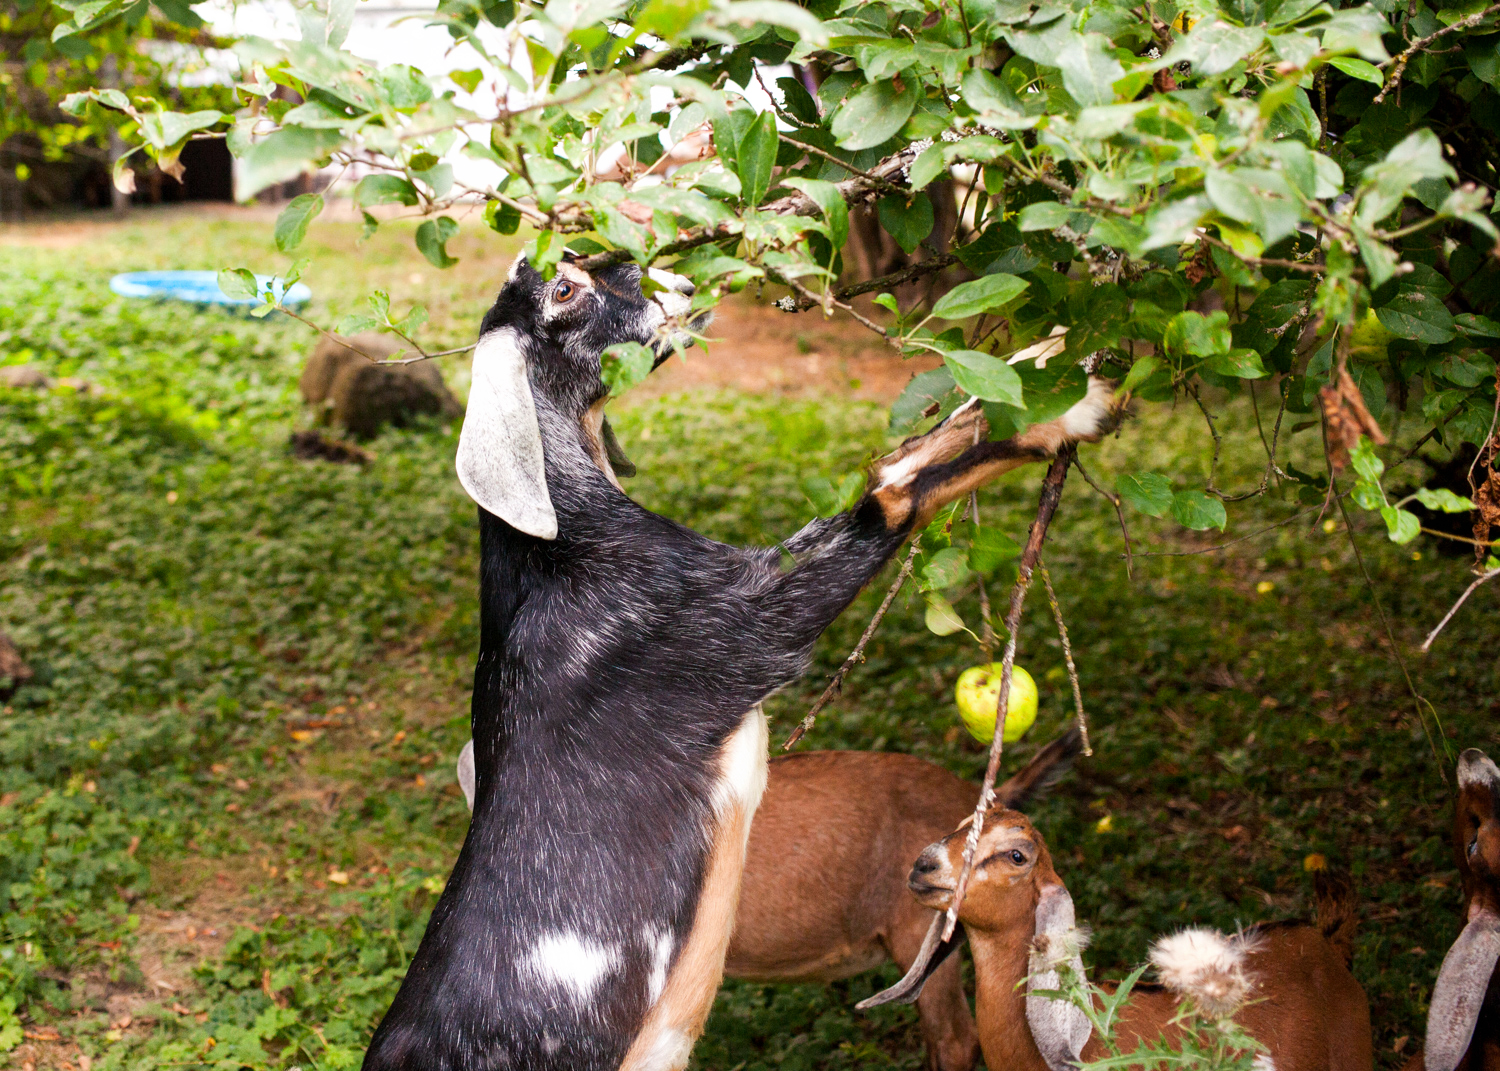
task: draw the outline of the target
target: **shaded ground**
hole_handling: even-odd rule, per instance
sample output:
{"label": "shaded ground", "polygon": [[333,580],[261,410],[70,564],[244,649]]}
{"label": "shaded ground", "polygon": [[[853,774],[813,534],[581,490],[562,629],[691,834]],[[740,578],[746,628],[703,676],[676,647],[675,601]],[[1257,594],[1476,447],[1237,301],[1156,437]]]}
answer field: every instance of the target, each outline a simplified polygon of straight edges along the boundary
{"label": "shaded ground", "polygon": [[[455,427],[384,435],[367,469],[293,461],[284,444],[299,415],[293,380],[308,337],[299,325],[121,302],[102,289],[111,271],[153,267],[276,266],[263,221],[169,211],[96,231],[76,224],[0,231],[0,359],[100,383],[100,397],[0,393],[0,623],[42,674],[0,717],[0,993],[19,993],[26,1038],[8,1057],[16,1068],[350,1067],[393,990],[468,823],[451,764],[465,737],[475,635],[473,514],[450,474]],[[1114,510],[1074,479],[1047,550],[1078,655],[1098,751],[1033,812],[1095,937],[1091,961],[1113,973],[1139,960],[1153,934],[1188,921],[1224,926],[1308,910],[1307,855],[1318,852],[1355,872],[1364,904],[1356,971],[1370,993],[1383,1065],[1394,1066],[1419,1036],[1432,978],[1456,929],[1457,888],[1444,840],[1449,791],[1394,664],[1342,527],[1295,522],[1210,555],[1138,557],[1127,579]],[[769,544],[809,518],[801,478],[852,472],[887,442],[880,408],[847,400],[853,378],[870,397],[889,398],[911,369],[846,327],[759,309],[742,295],[718,320],[722,343],[624,402],[615,421],[642,474],[629,487],[638,499],[717,538]],[[919,600],[901,598],[809,745],[908,750],[976,778],[983,754],[954,723],[952,683],[979,655],[971,639],[928,634]],[[889,971],[829,987],[726,986],[695,1061],[700,1068],[918,1067],[921,1047],[908,1008],[863,1017],[851,1004],[893,978]],[[1359,517],[1357,536],[1422,693],[1433,702],[1453,747],[1500,745],[1492,602],[1478,596],[1426,660],[1410,652],[1467,580],[1426,541],[1398,549]],[[443,274],[421,262],[398,226],[357,247],[354,226],[318,224],[313,230],[315,314],[332,322],[374,285],[430,303],[434,346],[463,343],[510,258],[500,242],[467,229],[452,247],[464,262]],[[1206,440],[1185,412],[1140,419],[1086,457],[1101,483],[1138,470],[1204,475]],[[1018,765],[1068,717],[1069,694],[1052,621],[1039,597],[1027,609],[1020,658],[1042,685],[1043,712],[1030,740],[1006,753]],[[1132,514],[1132,537],[1146,554],[1206,550],[1292,516],[1300,506],[1275,496],[1232,508],[1229,531],[1202,535]],[[879,581],[827,634],[808,678],[767,705],[779,743],[856,639],[886,586]],[[1254,485],[1257,435],[1245,401],[1213,400],[1226,428],[1227,487]],[[986,495],[981,509],[1019,539],[1035,504],[1036,473],[1016,473]],[[1308,468],[1317,446],[1306,431],[1291,437],[1294,459]],[[954,599],[972,625],[977,595],[971,586]],[[685,386],[753,388],[765,394],[674,391]],[[462,361],[447,361],[444,374],[462,389]]]}

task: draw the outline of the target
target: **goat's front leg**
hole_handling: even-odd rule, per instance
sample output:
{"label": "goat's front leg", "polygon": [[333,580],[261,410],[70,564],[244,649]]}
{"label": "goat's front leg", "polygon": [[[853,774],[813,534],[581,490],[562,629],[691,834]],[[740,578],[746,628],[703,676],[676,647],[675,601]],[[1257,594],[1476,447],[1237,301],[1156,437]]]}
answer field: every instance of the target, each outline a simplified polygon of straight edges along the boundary
{"label": "goat's front leg", "polygon": [[869,496],[879,507],[889,530],[908,531],[925,527],[939,509],[999,476],[1024,464],[1048,460],[1064,447],[1081,442],[1096,442],[1116,426],[1119,412],[1111,382],[1091,376],[1086,396],[1055,420],[1034,425],[1006,440],[987,441],[988,425],[977,399],[972,400],[927,434],[910,440],[875,465]]}
{"label": "goat's front leg", "polygon": [[1002,474],[1024,464],[1048,460],[1066,445],[1101,439],[1116,423],[1119,413],[1111,382],[1091,377],[1087,395],[1057,419],[1032,426],[1010,439],[987,442],[988,424],[977,401],[968,402],[930,432],[910,439],[873,466],[866,495],[849,513],[813,522],[783,544],[798,563],[767,596],[763,607],[780,643],[797,650],[811,644],[870,580],[912,531],[925,526],[941,507]]}

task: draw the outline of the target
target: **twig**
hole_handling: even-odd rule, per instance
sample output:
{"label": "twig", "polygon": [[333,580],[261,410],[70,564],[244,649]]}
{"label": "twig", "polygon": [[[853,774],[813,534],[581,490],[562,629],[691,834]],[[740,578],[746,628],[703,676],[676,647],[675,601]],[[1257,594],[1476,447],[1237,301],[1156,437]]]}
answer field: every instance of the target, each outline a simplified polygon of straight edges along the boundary
{"label": "twig", "polygon": [[[1418,694],[1398,645],[1371,577],[1355,540],[1353,528],[1344,501],[1344,495],[1333,495],[1334,499],[1343,518],[1348,539],[1375,606],[1393,655],[1401,671],[1414,702],[1414,707],[1435,758],[1441,767],[1443,759],[1438,753],[1436,744],[1423,712],[1424,702],[1432,713],[1441,737],[1442,727],[1435,707]],[[1330,489],[1334,486],[1330,475]],[[1446,752],[1447,745],[1444,737],[1444,748]]]}
{"label": "twig", "polygon": [[[846,312],[866,328],[879,335],[890,345],[898,350],[902,348],[901,341],[888,336],[885,328],[866,317],[847,303],[838,300],[834,296],[828,295],[828,303]],[[768,270],[767,277],[774,282],[778,282],[798,292],[804,300],[819,306],[823,305],[823,301],[798,280]]]}
{"label": "twig", "polygon": [[[835,300],[846,301],[853,297],[874,291],[888,289],[943,270],[960,261],[956,254],[949,253],[927,258],[891,274],[844,287],[834,292]],[[809,303],[807,299],[797,302],[797,312],[821,306],[820,302]]]}
{"label": "twig", "polygon": [[1040,568],[1050,607],[1058,629],[1074,697],[1078,724],[1082,740],[1082,754],[1087,757],[1092,755],[1079,679],[1073,657],[1069,636],[1061,610],[1050,580],[1050,575],[1044,563]]}
{"label": "twig", "polygon": [[1133,581],[1133,552],[1120,496],[1109,492],[1096,482],[1082,465],[1080,460],[1075,456],[1073,463],[1088,484],[1097,492],[1108,500],[1115,509],[1120,525],[1125,545],[1125,555],[1127,567],[1127,578]]}
{"label": "twig", "polygon": [[1422,653],[1427,653],[1438,635],[1454,616],[1467,599],[1478,587],[1497,576],[1500,576],[1500,568],[1487,571],[1474,580],[1428,635],[1421,648]]}
{"label": "twig", "polygon": [[1022,608],[1050,524],[1056,511],[1074,452],[1070,446],[1058,452],[1044,479],[1037,512],[1019,562],[1018,573],[1005,623],[1008,635],[1003,657],[997,707],[996,725],[982,788],[965,844],[962,867],[944,928],[944,941],[952,937],[973,870],[974,859],[985,816],[994,799],[994,787],[1003,754],[1004,723],[1007,712]]}
{"label": "twig", "polygon": [[1422,526],[1419,530],[1423,533],[1439,538],[1468,544],[1481,549],[1489,548],[1496,546],[1496,541],[1483,541],[1469,537],[1460,536]]}
{"label": "twig", "polygon": [[1394,59],[1386,62],[1395,64],[1388,81],[1374,99],[1372,104],[1380,104],[1391,90],[1399,86],[1405,70],[1411,58],[1436,39],[1450,33],[1473,26],[1492,14],[1500,13],[1500,3],[1496,3],[1483,10],[1460,19],[1450,25],[1414,41]]}
{"label": "twig", "polygon": [[[1310,513],[1317,512],[1321,515],[1322,510],[1326,507],[1326,501],[1314,506],[1309,507],[1285,519],[1246,535],[1214,546],[1187,551],[1138,552],[1140,557],[1194,556],[1202,554],[1215,553],[1285,526]],[[1338,497],[1346,496],[1351,492],[1342,492]]]}
{"label": "twig", "polygon": [[887,180],[862,169],[818,147],[800,141],[778,132],[778,139],[809,154],[818,156],[855,175],[865,178],[876,188],[906,197],[912,191],[895,185]]}
{"label": "twig", "polygon": [[1243,262],[1256,267],[1275,267],[1312,274],[1324,274],[1326,270],[1323,265],[1273,258],[1265,258],[1237,252],[1229,244],[1200,231],[1198,236],[1201,240],[1230,253]]}
{"label": "twig", "polygon": [[864,650],[906,579],[911,575],[915,558],[920,550],[920,535],[913,540],[908,554],[897,576],[855,647],[835,674],[827,687],[783,745],[782,751],[790,750],[814,725],[816,717],[840,689],[843,681],[858,662],[863,661]]}
{"label": "twig", "polygon": [[416,349],[419,356],[396,359],[379,359],[363,351],[349,339],[336,335],[284,305],[278,301],[273,307],[316,331],[322,336],[355,353],[374,365],[404,365],[416,363],[433,358],[466,352],[477,347],[477,342],[458,348],[433,352],[424,351],[416,342],[402,332],[394,331],[397,335]]}

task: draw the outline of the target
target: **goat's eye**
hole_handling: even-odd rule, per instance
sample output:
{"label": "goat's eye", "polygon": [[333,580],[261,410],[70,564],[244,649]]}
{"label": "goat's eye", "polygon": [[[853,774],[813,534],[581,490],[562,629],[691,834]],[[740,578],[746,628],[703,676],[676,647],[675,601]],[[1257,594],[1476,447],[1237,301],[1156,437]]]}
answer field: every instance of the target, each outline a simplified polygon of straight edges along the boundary
{"label": "goat's eye", "polygon": [[1477,835],[1469,841],[1467,848],[1467,855],[1472,858],[1477,852],[1478,840]]}
{"label": "goat's eye", "polygon": [[571,283],[567,281],[561,281],[554,290],[554,299],[559,303],[567,303],[575,297],[578,289]]}
{"label": "goat's eye", "polygon": [[1009,854],[1010,859],[1016,866],[1024,865],[1026,858],[1023,852],[1019,850],[1012,850]]}

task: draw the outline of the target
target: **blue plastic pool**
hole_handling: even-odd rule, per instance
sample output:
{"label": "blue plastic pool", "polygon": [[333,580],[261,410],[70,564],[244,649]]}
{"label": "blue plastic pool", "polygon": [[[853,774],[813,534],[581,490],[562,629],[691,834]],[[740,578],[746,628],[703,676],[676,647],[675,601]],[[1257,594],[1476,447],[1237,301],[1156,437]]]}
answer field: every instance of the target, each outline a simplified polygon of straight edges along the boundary
{"label": "blue plastic pool", "polygon": [[[216,272],[195,270],[134,271],[117,275],[110,280],[110,290],[122,296],[134,298],[168,298],[203,304],[234,306],[253,306],[260,303],[252,299],[231,297],[220,291]],[[301,305],[311,298],[311,290],[299,281],[283,294],[282,303],[289,306]],[[272,277],[257,274],[257,282],[262,285],[272,281]],[[279,281],[272,283],[277,293],[283,293],[283,285]]]}

